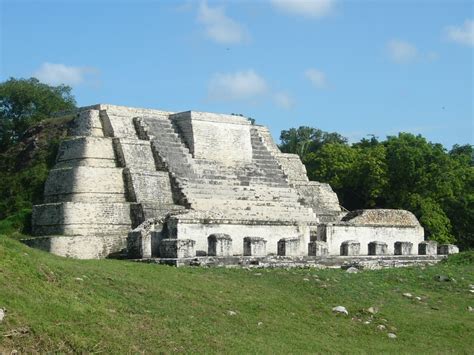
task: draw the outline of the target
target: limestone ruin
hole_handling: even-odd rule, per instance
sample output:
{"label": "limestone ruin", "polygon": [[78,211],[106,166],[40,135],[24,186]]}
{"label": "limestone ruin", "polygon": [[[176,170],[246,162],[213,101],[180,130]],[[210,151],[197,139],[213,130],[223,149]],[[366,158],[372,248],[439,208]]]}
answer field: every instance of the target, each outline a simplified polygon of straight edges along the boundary
{"label": "limestone ruin", "polygon": [[34,206],[32,225],[36,237],[25,241],[30,245],[64,256],[84,259],[103,258],[126,252],[129,258],[140,259],[154,258],[175,259],[206,257],[228,258],[233,256],[262,257],[273,256],[319,258],[332,255],[357,256],[429,255],[456,252],[455,246],[440,246],[424,241],[424,231],[412,213],[400,210],[366,210],[347,212],[339,204],[338,198],[329,185],[308,180],[305,168],[297,155],[281,153],[266,127],[252,124],[249,120],[239,116],[190,111],[178,113],[100,104],[78,109],[69,129],[69,138],[61,143],[55,167],[50,171],[44,190],[44,204]]}

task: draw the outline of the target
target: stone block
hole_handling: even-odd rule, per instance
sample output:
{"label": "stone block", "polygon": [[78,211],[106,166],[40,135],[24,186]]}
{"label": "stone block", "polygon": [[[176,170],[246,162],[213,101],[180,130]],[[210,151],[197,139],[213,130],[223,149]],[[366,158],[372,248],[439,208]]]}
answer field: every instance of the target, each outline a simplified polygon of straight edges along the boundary
{"label": "stone block", "polygon": [[437,249],[438,243],[434,241],[424,241],[418,244],[418,254],[421,255],[437,255]]}
{"label": "stone block", "polygon": [[127,254],[129,258],[133,259],[150,258],[151,256],[151,241],[150,234],[143,230],[133,230],[128,233],[127,240]]}
{"label": "stone block", "polygon": [[388,247],[387,243],[380,241],[373,241],[368,244],[368,254],[371,255],[386,255],[387,253]]}
{"label": "stone block", "polygon": [[440,255],[446,255],[459,253],[459,249],[456,245],[450,244],[442,244],[437,247],[437,253]]}
{"label": "stone block", "polygon": [[403,242],[399,241],[394,243],[394,254],[397,255],[411,255],[412,253],[413,243],[409,242]]}
{"label": "stone block", "polygon": [[360,244],[358,241],[352,240],[347,240],[349,241],[345,241],[341,244],[340,251],[340,255],[345,256],[355,256],[360,254]]}
{"label": "stone block", "polygon": [[189,258],[195,256],[195,241],[190,239],[162,239],[159,246],[159,250],[161,258]]}
{"label": "stone block", "polygon": [[69,136],[96,136],[103,137],[103,133],[102,126],[99,113],[99,110],[86,110],[78,113],[69,128]]}
{"label": "stone block", "polygon": [[265,239],[258,237],[245,237],[243,240],[243,255],[246,256],[265,256],[266,254],[266,243],[267,243]]}
{"label": "stone block", "polygon": [[295,238],[283,238],[278,241],[278,252],[277,250],[278,255],[283,256],[296,256],[300,254],[299,251],[300,242],[299,239]]}
{"label": "stone block", "polygon": [[216,256],[221,257],[232,256],[232,238],[227,234],[219,233],[215,233],[217,234],[212,234],[208,236],[208,256]]}
{"label": "stone block", "polygon": [[308,245],[308,255],[311,256],[327,256],[328,254],[328,246],[326,242],[322,241],[311,241]]}

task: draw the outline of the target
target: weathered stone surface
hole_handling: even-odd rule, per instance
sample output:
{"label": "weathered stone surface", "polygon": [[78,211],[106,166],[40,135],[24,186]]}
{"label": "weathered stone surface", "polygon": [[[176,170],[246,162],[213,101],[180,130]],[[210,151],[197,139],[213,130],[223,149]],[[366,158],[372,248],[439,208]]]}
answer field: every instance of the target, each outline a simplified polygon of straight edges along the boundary
{"label": "weathered stone surface", "polygon": [[332,311],[336,313],[340,313],[346,315],[348,315],[349,314],[347,310],[344,306],[337,306],[333,308]]}
{"label": "weathered stone surface", "polygon": [[159,246],[160,257],[165,258],[188,258],[196,256],[194,247],[195,243],[193,240],[187,239],[161,239]]}
{"label": "weathered stone surface", "polygon": [[322,241],[312,241],[308,243],[308,255],[310,256],[314,256],[323,257],[328,255],[328,247],[326,242]]}
{"label": "weathered stone surface", "polygon": [[[71,136],[61,144],[54,169],[50,172],[45,189],[45,204],[33,207],[33,230],[35,235],[52,235],[41,243],[39,238],[35,243],[58,253],[87,258],[104,257],[113,252],[128,238],[130,256],[147,258],[159,255],[163,249],[165,255],[205,255],[214,253],[208,237],[214,234],[229,234],[233,240],[215,239],[216,257],[247,254],[266,256],[277,253],[287,256],[312,256],[339,255],[341,243],[353,239],[361,245],[359,254],[368,255],[368,242],[379,240],[387,243],[387,254],[394,254],[394,242],[420,243],[423,239],[423,230],[410,212],[387,210],[365,210],[347,214],[344,218],[336,195],[328,184],[308,181],[305,168],[297,155],[281,153],[266,127],[253,125],[243,117],[190,111],[179,113],[101,104],[77,109],[69,132]],[[133,229],[150,218],[162,221],[158,230]],[[179,252],[186,245],[163,240],[193,240],[194,252]],[[90,246],[103,249],[94,252],[87,247],[85,252],[73,248],[84,248],[82,242],[100,238]],[[250,243],[245,251],[245,237],[257,235],[265,241]],[[117,243],[106,242],[107,238],[121,241]],[[176,245],[176,253],[170,252],[171,245]],[[61,240],[56,236],[71,236]],[[77,243],[70,240],[77,237]]]}
{"label": "weathered stone surface", "polygon": [[437,253],[441,255],[446,255],[459,253],[459,248],[456,246],[452,244],[442,244],[437,246]]}
{"label": "weathered stone surface", "polygon": [[379,225],[356,225],[344,222],[339,222],[335,223],[328,223],[318,227],[318,234],[322,240],[327,240],[330,255],[338,255],[340,251],[340,245],[347,240],[357,240],[360,244],[360,255],[368,255],[368,244],[375,239],[380,240],[387,243],[387,255],[394,255],[394,246],[395,242],[400,241],[410,242],[414,244],[418,244],[424,240],[424,231],[422,227],[417,227],[397,225],[393,226]]}
{"label": "weathered stone surface", "polygon": [[397,255],[412,255],[413,243],[409,242],[404,242],[396,241],[394,247],[394,254]]}
{"label": "weathered stone surface", "polygon": [[362,225],[370,225],[403,226],[419,227],[420,225],[415,216],[410,212],[405,210],[383,209],[368,209],[364,210],[356,210],[348,213],[342,220],[351,224]]}
{"label": "weathered stone surface", "polygon": [[98,259],[105,258],[111,255],[125,251],[126,245],[126,234],[108,235],[93,235],[90,233],[85,236],[76,235],[72,236],[55,236],[32,238],[22,241],[28,246],[50,252],[57,255],[67,257],[79,259]]}
{"label": "weathered stone surface", "polygon": [[77,114],[77,119],[73,120],[69,128],[69,136],[96,136],[103,137],[102,123],[101,125],[99,110],[85,110],[87,111],[82,111]]}
{"label": "weathered stone surface", "polygon": [[[128,233],[127,240],[127,253],[129,258],[137,259],[142,258],[150,258],[159,255],[156,251],[156,245],[153,249],[155,243],[151,239],[159,237],[156,233],[161,233],[162,229],[163,219],[156,218],[152,218],[147,220],[134,229]],[[152,237],[152,232],[156,232],[155,233]]]}
{"label": "weathered stone surface", "polygon": [[208,237],[208,256],[220,256],[218,257],[233,256],[232,243],[232,238],[228,234],[220,233],[212,234]]}
{"label": "weathered stone surface", "polygon": [[371,255],[386,255],[387,253],[388,248],[387,243],[380,241],[372,241],[374,242],[370,242],[368,246],[368,254]]}
{"label": "weathered stone surface", "polygon": [[243,255],[246,256],[264,256],[267,254],[266,250],[266,246],[267,242],[263,238],[257,237],[245,237],[243,241]]}
{"label": "weathered stone surface", "polygon": [[278,255],[283,256],[295,256],[300,254],[300,240],[296,238],[283,238],[278,241]]}
{"label": "weathered stone surface", "polygon": [[357,241],[353,240],[349,240],[343,242],[340,247],[340,255],[343,256],[350,256],[359,255],[360,253],[360,243]]}
{"label": "weathered stone surface", "polygon": [[434,241],[424,241],[418,244],[418,254],[421,255],[437,255],[437,251],[438,243]]}
{"label": "weathered stone surface", "polygon": [[204,158],[218,161],[227,165],[238,163],[250,163],[252,159],[252,152],[249,127],[250,123],[248,120],[238,116],[225,115],[190,111],[180,113],[171,115],[170,118],[178,128],[194,158]]}

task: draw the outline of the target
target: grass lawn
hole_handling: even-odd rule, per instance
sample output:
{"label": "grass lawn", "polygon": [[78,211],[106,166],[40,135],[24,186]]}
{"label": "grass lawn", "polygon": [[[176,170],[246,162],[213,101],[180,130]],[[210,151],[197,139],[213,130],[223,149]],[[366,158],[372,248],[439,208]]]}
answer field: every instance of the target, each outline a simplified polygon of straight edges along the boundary
{"label": "grass lawn", "polygon": [[[291,270],[177,268],[112,260],[81,261],[62,258],[29,248],[10,238],[0,236],[0,307],[8,311],[0,325],[0,353],[15,350],[26,352],[38,351],[126,353],[130,352],[269,353],[315,353],[319,352],[374,353],[474,353],[474,312],[467,309],[474,306],[474,294],[469,291],[474,279],[474,253],[461,254],[438,266],[367,271],[351,274],[338,270],[299,269]],[[346,306],[350,316],[333,314],[332,308],[339,305]],[[435,280],[435,275],[446,275],[455,280],[442,282]],[[365,310],[369,307],[379,308],[374,316]],[[397,339],[389,339],[388,332],[396,333]],[[403,297],[406,292],[413,294],[412,298]],[[385,330],[376,329],[384,324]]]}

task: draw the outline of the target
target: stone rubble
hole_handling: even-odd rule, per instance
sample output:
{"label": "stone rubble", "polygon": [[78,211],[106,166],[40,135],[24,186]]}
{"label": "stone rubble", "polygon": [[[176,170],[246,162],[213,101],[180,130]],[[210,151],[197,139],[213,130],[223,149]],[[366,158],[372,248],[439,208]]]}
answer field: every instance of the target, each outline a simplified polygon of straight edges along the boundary
{"label": "stone rubble", "polygon": [[334,313],[338,313],[342,314],[347,315],[349,314],[347,310],[344,306],[337,306],[331,309]]}

